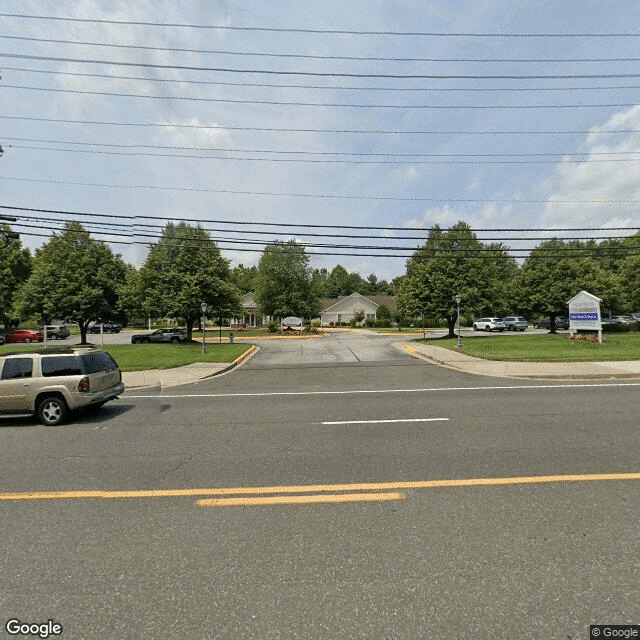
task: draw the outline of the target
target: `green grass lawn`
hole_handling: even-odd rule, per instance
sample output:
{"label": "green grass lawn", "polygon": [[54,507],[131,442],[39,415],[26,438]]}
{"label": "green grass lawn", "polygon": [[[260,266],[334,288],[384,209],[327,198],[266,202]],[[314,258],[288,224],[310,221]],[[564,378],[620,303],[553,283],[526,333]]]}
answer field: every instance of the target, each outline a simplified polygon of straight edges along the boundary
{"label": "green grass lawn", "polygon": [[[271,335],[266,327],[240,330],[235,329],[231,330],[227,329],[222,329],[221,334],[223,341],[227,341],[230,333],[239,338],[250,337],[262,337],[267,335]],[[220,335],[220,329],[207,329],[206,336],[207,341],[211,340],[212,341],[219,339]],[[202,339],[202,331],[194,330],[191,337],[195,340]]]}
{"label": "green grass lawn", "polygon": [[[462,353],[472,356],[491,360],[508,361],[559,362],[634,360],[640,360],[640,333],[613,333],[602,336],[609,342],[601,344],[569,339],[568,334],[544,334],[520,336],[505,335],[489,337],[466,337],[462,339],[463,344]],[[421,339],[417,342],[439,346],[455,350],[456,343],[455,339]]]}
{"label": "green grass lawn", "polygon": [[[230,363],[250,348],[249,344],[217,344],[206,343],[207,353],[201,355],[201,346],[189,344],[148,344],[126,345],[105,345],[104,350],[111,354],[118,364],[122,371],[135,371],[179,367],[197,362]],[[7,352],[24,351],[39,351],[43,349],[43,344],[34,345],[13,344],[0,346],[0,356]],[[61,346],[56,343],[55,347]]]}
{"label": "green grass lawn", "polygon": [[422,333],[426,331],[435,331],[439,330],[441,331],[444,329],[433,329],[418,327],[406,327],[402,328],[394,327],[383,328],[379,327],[361,327],[367,330],[380,333]]}

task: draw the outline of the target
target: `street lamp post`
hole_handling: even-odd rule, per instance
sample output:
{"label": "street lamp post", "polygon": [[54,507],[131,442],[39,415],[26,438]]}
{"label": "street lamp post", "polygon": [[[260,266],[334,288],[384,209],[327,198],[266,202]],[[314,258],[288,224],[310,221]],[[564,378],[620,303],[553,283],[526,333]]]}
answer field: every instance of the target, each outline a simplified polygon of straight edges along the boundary
{"label": "street lamp post", "polygon": [[207,303],[206,302],[202,302],[201,306],[202,316],[202,333],[203,331],[202,340],[202,352],[203,356],[206,352],[205,343],[205,315],[207,311],[208,307]]}
{"label": "street lamp post", "polygon": [[457,294],[455,298],[457,306],[457,339],[456,348],[460,351],[462,348],[461,334],[460,321],[460,305],[462,297],[460,294]]}

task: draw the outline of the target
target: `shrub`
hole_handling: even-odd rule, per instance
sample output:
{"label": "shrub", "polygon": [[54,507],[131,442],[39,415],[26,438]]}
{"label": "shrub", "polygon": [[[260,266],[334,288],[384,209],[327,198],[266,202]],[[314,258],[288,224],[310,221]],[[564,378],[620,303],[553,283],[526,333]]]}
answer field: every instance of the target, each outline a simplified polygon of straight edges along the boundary
{"label": "shrub", "polygon": [[378,308],[376,313],[377,319],[391,321],[392,315],[390,310],[388,306],[384,305],[380,305]]}
{"label": "shrub", "polygon": [[639,330],[639,325],[635,324],[603,324],[602,328],[603,332],[613,333],[624,332],[634,332]]}
{"label": "shrub", "polygon": [[375,320],[375,326],[379,328],[387,328],[391,327],[391,323],[390,319],[379,319]]}
{"label": "shrub", "polygon": [[271,320],[268,324],[268,332],[271,333],[276,333],[278,332],[280,327],[280,323],[279,322],[275,320]]}
{"label": "shrub", "polygon": [[376,325],[376,321],[373,319],[367,319],[365,322],[365,326],[368,327],[375,327]]}
{"label": "shrub", "polygon": [[357,324],[357,319],[358,318],[354,317],[349,320],[349,325],[353,328],[355,328]]}

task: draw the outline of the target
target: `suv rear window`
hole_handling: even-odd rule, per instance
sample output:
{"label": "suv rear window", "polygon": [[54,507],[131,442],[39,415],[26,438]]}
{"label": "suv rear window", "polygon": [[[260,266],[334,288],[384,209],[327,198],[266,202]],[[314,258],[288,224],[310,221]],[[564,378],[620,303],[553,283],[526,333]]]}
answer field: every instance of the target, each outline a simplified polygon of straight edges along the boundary
{"label": "suv rear window", "polygon": [[43,357],[41,361],[42,373],[43,377],[68,376],[77,375],[81,375],[82,373],[78,359],[74,355],[67,356]]}
{"label": "suv rear window", "polygon": [[89,354],[83,354],[78,357],[81,362],[82,370],[83,375],[105,371],[112,371],[117,369],[117,365],[110,355],[102,351]]}
{"label": "suv rear window", "polygon": [[33,358],[27,357],[22,358],[9,358],[5,360],[2,372],[2,379],[28,378],[32,377],[33,363]]}

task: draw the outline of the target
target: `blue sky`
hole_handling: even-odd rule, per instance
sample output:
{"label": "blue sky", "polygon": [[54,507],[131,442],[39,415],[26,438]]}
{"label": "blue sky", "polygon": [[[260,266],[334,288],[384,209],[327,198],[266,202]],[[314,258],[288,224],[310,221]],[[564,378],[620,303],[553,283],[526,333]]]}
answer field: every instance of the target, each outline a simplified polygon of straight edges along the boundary
{"label": "blue sky", "polygon": [[[540,237],[629,234],[601,229],[608,227],[640,227],[640,77],[635,77],[639,56],[640,6],[636,3],[502,1],[305,2],[49,1],[4,0],[0,13],[232,27],[213,29],[0,17],[0,143],[6,151],[0,161],[1,203],[9,206],[102,214],[97,216],[7,211],[1,213],[20,216],[22,240],[33,249],[66,219],[84,220],[130,262],[138,264],[145,258],[144,233],[155,233],[164,220],[199,219],[215,238],[239,242],[219,245],[232,264],[256,264],[263,241],[295,237],[302,242],[354,245],[360,249],[334,249],[349,256],[319,256],[320,249],[308,248],[313,267],[345,266],[348,270],[390,279],[405,272],[405,258],[367,257],[366,245],[417,247],[427,233],[403,230],[466,220],[474,229],[515,229],[519,232],[478,231],[480,238],[502,238],[514,249],[534,246]],[[362,226],[371,231],[235,225],[231,222]],[[302,236],[303,232],[377,236],[369,239]],[[324,31],[257,31],[238,27]],[[561,232],[568,227],[593,228],[601,231]],[[382,32],[386,34],[329,33],[325,31]],[[247,235],[238,231],[268,231],[268,235]]]}

